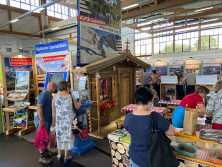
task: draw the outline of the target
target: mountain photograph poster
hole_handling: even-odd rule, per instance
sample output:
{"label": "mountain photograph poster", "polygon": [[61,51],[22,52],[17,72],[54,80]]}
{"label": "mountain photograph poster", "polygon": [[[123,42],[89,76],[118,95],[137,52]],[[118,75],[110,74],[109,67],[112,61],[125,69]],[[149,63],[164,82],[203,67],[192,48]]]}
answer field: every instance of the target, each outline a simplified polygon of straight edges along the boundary
{"label": "mountain photograph poster", "polygon": [[[37,75],[44,75],[48,72],[55,72],[64,71],[68,71],[70,70],[69,65],[69,55],[58,55],[60,56],[55,56],[41,57],[37,57],[36,60],[37,71]],[[44,87],[44,83],[38,83],[39,88],[40,87]]]}
{"label": "mountain photograph poster", "polygon": [[6,81],[7,89],[8,91],[13,90],[15,90],[15,86],[16,74],[17,71],[29,71],[30,73],[30,85],[29,89],[34,89],[33,69],[32,62],[32,58],[4,58],[5,64]]}

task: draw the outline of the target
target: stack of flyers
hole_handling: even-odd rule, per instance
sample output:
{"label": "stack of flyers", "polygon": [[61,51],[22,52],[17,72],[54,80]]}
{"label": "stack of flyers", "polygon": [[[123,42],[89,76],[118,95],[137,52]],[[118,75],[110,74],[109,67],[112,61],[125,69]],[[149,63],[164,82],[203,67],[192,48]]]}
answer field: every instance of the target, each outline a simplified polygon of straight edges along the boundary
{"label": "stack of flyers", "polygon": [[16,96],[16,92],[13,92],[9,94],[7,98],[8,99],[12,98],[15,94]]}
{"label": "stack of flyers", "polygon": [[77,102],[78,103],[80,99],[80,97],[79,90],[73,90],[72,92],[72,96],[73,94],[75,98]]}
{"label": "stack of flyers", "polygon": [[6,98],[9,99],[23,99],[27,96],[28,92],[29,91],[21,91],[23,92],[17,91],[13,91],[15,92],[10,93],[8,97]]}
{"label": "stack of flyers", "polygon": [[87,103],[89,101],[88,92],[88,90],[86,89],[84,90],[82,90],[82,98],[85,100],[82,102]]}

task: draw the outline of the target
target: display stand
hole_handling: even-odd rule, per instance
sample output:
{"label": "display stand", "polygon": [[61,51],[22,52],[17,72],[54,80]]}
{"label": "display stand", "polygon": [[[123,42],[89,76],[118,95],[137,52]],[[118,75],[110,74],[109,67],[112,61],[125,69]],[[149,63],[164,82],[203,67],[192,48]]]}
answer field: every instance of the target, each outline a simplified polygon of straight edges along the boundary
{"label": "display stand", "polygon": [[[5,111],[6,116],[6,120],[7,126],[6,135],[9,135],[15,132],[19,131],[18,136],[22,136],[25,135],[25,134],[35,130],[36,129],[35,126],[29,126],[29,108],[27,105],[24,109],[24,110],[27,114],[27,127],[26,129],[18,128],[7,128],[12,126],[10,126],[9,114],[10,112],[15,113],[19,111],[20,110],[22,109],[18,108],[8,108],[10,107],[3,108],[4,113]],[[22,101],[27,100],[29,99],[27,95],[26,98],[18,100],[16,100],[17,101]],[[11,100],[13,101],[15,101],[14,99]],[[9,100],[10,102],[10,99],[8,99]]]}
{"label": "display stand", "polygon": [[[1,55],[2,73],[2,80],[3,86],[4,100],[5,108],[2,110],[5,112],[6,124],[7,126],[6,135],[9,135],[17,131],[19,131],[18,135],[21,136],[31,131],[35,130],[35,126],[28,126],[30,122],[29,119],[29,110],[27,106],[24,110],[27,114],[27,129],[15,128],[9,124],[11,119],[9,115],[10,115],[10,111],[12,113],[19,111],[12,108],[7,108],[8,106],[8,101],[22,101],[26,100],[29,101],[30,93],[34,91],[34,96],[37,94],[35,85],[36,81],[35,70],[36,72],[36,66],[33,64],[36,64],[35,58],[32,56],[22,56],[22,58],[18,58],[18,56],[16,55]],[[24,97],[19,99],[8,99],[7,96],[12,92],[16,90],[8,90],[9,87],[12,86],[7,84],[8,78],[6,75],[8,71],[7,72],[5,66],[9,66],[13,72],[20,68],[18,71],[28,71],[32,72],[33,70],[33,81],[34,87],[30,88],[29,87],[28,94],[24,99]],[[30,70],[30,66],[32,66],[32,70]]]}
{"label": "display stand", "polygon": [[79,156],[90,149],[98,145],[92,142],[88,134],[87,119],[88,112],[90,107],[93,103],[94,102],[90,101],[87,103],[82,103],[80,109],[75,111],[76,112],[76,116],[78,121],[83,122],[83,128],[81,133],[77,134],[74,135],[74,144],[73,142],[74,148],[70,150],[70,151],[79,155]]}

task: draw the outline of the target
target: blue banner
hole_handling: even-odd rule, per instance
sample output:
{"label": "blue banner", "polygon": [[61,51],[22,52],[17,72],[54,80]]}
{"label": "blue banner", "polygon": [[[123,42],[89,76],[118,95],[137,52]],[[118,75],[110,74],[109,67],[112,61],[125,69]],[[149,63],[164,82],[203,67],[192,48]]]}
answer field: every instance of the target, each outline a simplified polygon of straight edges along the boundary
{"label": "blue banner", "polygon": [[49,43],[37,45],[35,45],[35,54],[40,54],[52,52],[64,51],[68,50],[68,40],[63,40],[65,41],[60,41]]}

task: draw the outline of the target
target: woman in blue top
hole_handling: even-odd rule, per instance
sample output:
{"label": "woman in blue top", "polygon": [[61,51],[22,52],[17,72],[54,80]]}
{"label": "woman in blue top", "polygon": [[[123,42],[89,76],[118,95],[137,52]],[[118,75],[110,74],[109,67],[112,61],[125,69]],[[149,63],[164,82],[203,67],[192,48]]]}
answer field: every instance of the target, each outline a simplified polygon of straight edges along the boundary
{"label": "woman in blue top", "polygon": [[[131,136],[131,143],[129,147],[129,154],[132,167],[146,167],[147,159],[147,143],[146,139],[148,138],[152,131],[152,125],[150,120],[150,116],[151,112],[150,111],[153,107],[153,95],[149,88],[141,87],[136,91],[135,96],[138,107],[136,110],[131,113],[127,114],[124,121],[124,126],[125,128]],[[165,119],[159,113],[155,113],[158,120],[158,124],[159,130],[166,133],[166,135],[171,136],[175,135],[175,130],[169,122]]]}

